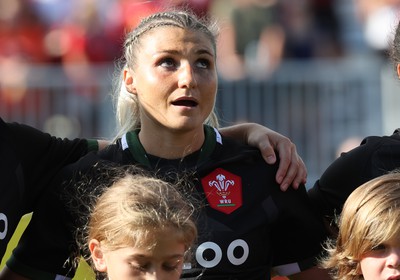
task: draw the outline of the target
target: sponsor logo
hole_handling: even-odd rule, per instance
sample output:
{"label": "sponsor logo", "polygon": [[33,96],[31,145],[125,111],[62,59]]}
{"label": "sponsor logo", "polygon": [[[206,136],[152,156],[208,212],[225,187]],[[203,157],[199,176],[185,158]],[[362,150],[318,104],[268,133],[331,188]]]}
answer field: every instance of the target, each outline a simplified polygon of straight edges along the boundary
{"label": "sponsor logo", "polygon": [[[196,260],[202,267],[207,268],[212,268],[217,266],[221,261],[223,256],[223,252],[219,245],[213,242],[205,242],[200,244],[197,249],[195,254]],[[226,255],[230,263],[237,266],[243,264],[247,259],[249,255],[249,246],[243,239],[238,239],[231,242],[226,251]],[[214,257],[211,259],[206,259],[204,252],[211,250]],[[238,256],[234,254],[235,248],[241,248],[242,255]]]}
{"label": "sponsor logo", "polygon": [[225,170],[220,168],[216,168],[213,172],[209,174],[201,180],[204,192],[205,192],[210,207],[224,213],[229,214],[242,206],[242,186],[241,177],[240,177]]}

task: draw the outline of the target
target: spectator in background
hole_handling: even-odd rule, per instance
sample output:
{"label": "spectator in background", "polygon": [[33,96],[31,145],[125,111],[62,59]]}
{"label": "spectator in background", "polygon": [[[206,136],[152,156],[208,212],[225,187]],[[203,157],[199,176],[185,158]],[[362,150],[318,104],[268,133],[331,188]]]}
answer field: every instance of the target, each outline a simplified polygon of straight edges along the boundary
{"label": "spectator in background", "polygon": [[[217,18],[225,18],[222,23],[222,30],[219,45],[218,62],[218,69],[221,76],[226,79],[240,79],[248,76],[254,78],[264,78],[269,76],[276,68],[280,63],[282,56],[285,37],[284,32],[280,24],[278,5],[278,1],[274,0],[237,0],[230,3],[230,1],[219,2],[219,6],[214,7]],[[231,6],[226,13],[226,4]]]}
{"label": "spectator in background", "polygon": [[[47,33],[43,35],[43,44],[51,62],[61,64],[72,83],[78,84],[89,79],[95,79],[88,68],[92,64],[114,62],[120,55],[120,44],[126,31],[134,28],[142,18],[159,11],[166,7],[186,7],[192,10],[197,14],[203,16],[208,14],[210,1],[178,1],[160,0],[152,1],[130,0],[99,1],[89,0],[71,1],[53,0],[49,1],[37,0],[32,0],[31,8],[43,18],[47,24]],[[79,63],[79,68],[74,66]]]}
{"label": "spectator in background", "polygon": [[46,31],[46,26],[38,14],[36,14],[29,2],[22,0],[0,0],[0,100],[4,106],[12,106],[24,98],[27,93],[27,81],[29,69],[29,64],[36,63],[44,63],[48,62],[48,57],[43,47],[42,40]]}
{"label": "spectator in background", "polygon": [[[120,52],[116,43],[123,37],[123,26],[119,6],[113,1],[108,2],[87,0],[77,1],[68,1],[68,4],[63,1],[56,0],[43,2],[44,1],[35,0],[35,9],[47,20],[48,26],[48,30],[43,39],[43,43],[50,57],[52,63],[60,64],[64,70],[71,83],[76,84],[84,83],[84,81],[96,79],[89,67],[93,64],[104,63],[109,63],[113,61],[118,57]],[[59,17],[50,17],[46,14],[60,10],[59,5],[65,9],[63,15]],[[75,67],[78,63],[79,67]]]}
{"label": "spectator in background", "polygon": [[113,61],[119,54],[118,45],[111,40],[120,40],[123,35],[122,20],[120,16],[121,11],[117,2],[113,1],[74,0],[70,1],[52,0],[47,1],[39,0],[32,0],[33,5],[32,8],[45,20],[47,27],[47,34],[43,39],[46,50],[52,58],[51,62],[56,63],[69,63],[86,62],[93,63]]}
{"label": "spectator in background", "polygon": [[334,4],[334,0],[326,0],[322,1],[314,0],[300,0],[298,1],[280,0],[281,16],[281,21],[285,32],[286,38],[284,50],[284,58],[289,59],[311,59],[319,57],[340,57],[343,53],[341,42],[339,36],[338,21],[335,13]]}
{"label": "spectator in background", "polygon": [[48,58],[43,48],[42,39],[46,31],[46,26],[41,17],[34,10],[30,2],[23,0],[0,0],[0,58],[18,57],[20,59],[30,63],[43,63],[48,61]]}
{"label": "spectator in background", "polygon": [[341,40],[338,20],[335,10],[335,0],[301,0],[297,1],[285,0],[236,0],[234,1],[215,1],[212,9],[217,18],[222,19],[222,30],[219,44],[218,69],[221,77],[230,80],[242,79],[248,77],[262,79],[271,75],[279,66],[283,59],[301,59],[332,58],[340,57],[344,54]]}
{"label": "spectator in background", "polygon": [[317,43],[317,47],[315,55],[316,57],[331,58],[335,58],[340,57],[344,55],[344,51],[343,44],[341,36],[341,32],[337,10],[337,0],[310,0],[311,4],[310,3],[313,16],[315,19],[314,27],[316,31],[318,39]]}
{"label": "spectator in background", "polygon": [[205,17],[210,16],[210,12],[212,4],[212,2],[217,2],[214,0],[158,0],[160,1],[162,6],[167,7],[174,7],[178,9],[188,9],[198,17],[201,18]]}
{"label": "spectator in background", "polygon": [[386,58],[386,54],[393,39],[395,32],[395,28],[400,17],[400,1],[396,0],[354,0],[355,9],[356,15],[362,26],[364,39],[369,48],[378,54]]}

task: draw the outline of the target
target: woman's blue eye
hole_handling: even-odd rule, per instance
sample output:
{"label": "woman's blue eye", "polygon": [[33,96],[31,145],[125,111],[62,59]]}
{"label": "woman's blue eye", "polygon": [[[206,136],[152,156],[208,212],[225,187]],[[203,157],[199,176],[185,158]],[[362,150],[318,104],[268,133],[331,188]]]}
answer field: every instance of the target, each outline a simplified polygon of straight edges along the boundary
{"label": "woman's blue eye", "polygon": [[168,68],[175,67],[176,65],[175,61],[171,58],[164,58],[166,59],[162,59],[160,63],[161,66]]}
{"label": "woman's blue eye", "polygon": [[197,67],[205,69],[209,68],[210,64],[210,62],[206,59],[202,59],[198,60],[196,64],[197,66]]}

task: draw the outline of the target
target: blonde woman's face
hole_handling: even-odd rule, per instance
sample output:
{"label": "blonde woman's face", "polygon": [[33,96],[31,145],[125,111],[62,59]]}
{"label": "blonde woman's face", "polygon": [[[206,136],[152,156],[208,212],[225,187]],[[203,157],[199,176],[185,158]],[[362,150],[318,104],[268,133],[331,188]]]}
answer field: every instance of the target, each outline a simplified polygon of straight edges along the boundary
{"label": "blonde woman's face", "polygon": [[[179,279],[182,272],[182,268],[184,260],[185,246],[184,244],[176,239],[166,235],[157,241],[157,245],[154,250],[148,250],[140,248],[128,247],[123,248],[113,251],[101,253],[101,258],[93,259],[97,270],[107,273],[108,279],[113,280],[149,280],[147,279],[170,280]],[[99,254],[99,252],[92,253],[92,258],[94,254]]]}
{"label": "blonde woman's face", "polygon": [[379,246],[371,251],[364,254],[360,262],[361,269],[364,279],[365,280],[377,280],[400,279],[400,240],[393,240]]}
{"label": "blonde woman's face", "polygon": [[150,31],[141,38],[135,69],[125,71],[124,76],[125,85],[130,92],[137,95],[141,109],[141,123],[142,129],[171,129],[176,131],[202,129],[202,125],[213,109],[217,87],[217,76],[215,62],[215,55],[212,43],[208,37],[202,32],[182,29],[177,27],[161,27]]}

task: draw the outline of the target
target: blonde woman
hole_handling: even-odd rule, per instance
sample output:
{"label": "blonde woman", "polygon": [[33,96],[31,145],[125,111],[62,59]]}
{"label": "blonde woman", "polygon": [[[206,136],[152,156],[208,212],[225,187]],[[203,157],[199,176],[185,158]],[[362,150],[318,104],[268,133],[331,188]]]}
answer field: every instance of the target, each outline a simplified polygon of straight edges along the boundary
{"label": "blonde woman", "polygon": [[[30,275],[37,271],[42,275],[46,272],[54,278],[74,275],[73,259],[79,256],[74,247],[74,229],[78,226],[79,218],[74,216],[66,200],[60,197],[60,193],[73,195],[76,190],[74,184],[82,175],[96,178],[107,175],[101,167],[113,164],[138,166],[165,180],[172,182],[182,176],[194,184],[190,194],[207,204],[201,212],[197,221],[199,236],[192,261],[183,269],[182,278],[221,279],[270,279],[272,270],[279,275],[289,276],[295,279],[327,279],[327,273],[316,266],[316,258],[322,250],[321,244],[326,237],[322,221],[315,215],[303,184],[296,191],[292,188],[283,193],[276,181],[278,165],[267,165],[259,151],[220,134],[213,113],[218,85],[216,62],[216,35],[214,26],[200,20],[191,14],[183,11],[167,11],[144,18],[136,29],[127,35],[124,45],[124,55],[117,93],[117,113],[122,129],[114,144],[101,152],[89,154],[73,165],[67,167],[57,176],[53,188],[42,207],[35,212],[21,243],[7,264],[8,280],[14,279],[13,272]],[[46,237],[46,232],[53,232],[51,244]]]}

